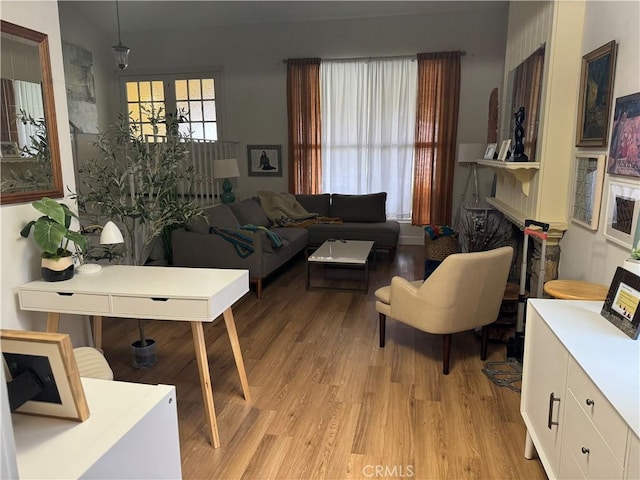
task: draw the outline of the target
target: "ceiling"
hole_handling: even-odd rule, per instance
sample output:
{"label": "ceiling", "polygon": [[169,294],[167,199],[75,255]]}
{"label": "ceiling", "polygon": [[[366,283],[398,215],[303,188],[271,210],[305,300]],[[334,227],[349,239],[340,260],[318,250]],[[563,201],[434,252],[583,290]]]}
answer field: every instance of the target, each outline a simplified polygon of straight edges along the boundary
{"label": "ceiling", "polygon": [[[206,0],[193,1],[185,0],[163,1],[141,0],[119,0],[121,32],[208,28],[214,26],[338,19],[364,18],[487,9],[507,5],[506,1],[369,1],[365,0],[351,1],[255,1],[236,0],[230,1]],[[116,25],[116,1],[86,1],[60,0],[76,9],[109,34],[117,34]]]}

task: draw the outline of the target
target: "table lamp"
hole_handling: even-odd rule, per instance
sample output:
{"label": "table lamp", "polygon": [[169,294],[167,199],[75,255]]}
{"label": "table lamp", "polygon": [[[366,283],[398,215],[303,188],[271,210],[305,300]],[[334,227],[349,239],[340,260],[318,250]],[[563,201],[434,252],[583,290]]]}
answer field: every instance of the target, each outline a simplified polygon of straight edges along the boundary
{"label": "table lamp", "polygon": [[[99,244],[103,245],[107,245],[124,243],[124,239],[122,233],[115,223],[109,221],[102,227]],[[84,263],[74,270],[79,274],[92,274],[99,273],[103,269],[101,265],[94,263]]]}
{"label": "table lamp", "polygon": [[[237,161],[234,157],[229,159],[214,160],[213,165],[213,174],[214,178],[219,179],[223,178],[224,180],[222,187],[224,192],[220,196],[223,203],[227,204],[235,202],[235,195],[232,191],[232,185],[229,178],[235,178],[240,176]],[[218,188],[218,194],[220,191],[218,186]]]}

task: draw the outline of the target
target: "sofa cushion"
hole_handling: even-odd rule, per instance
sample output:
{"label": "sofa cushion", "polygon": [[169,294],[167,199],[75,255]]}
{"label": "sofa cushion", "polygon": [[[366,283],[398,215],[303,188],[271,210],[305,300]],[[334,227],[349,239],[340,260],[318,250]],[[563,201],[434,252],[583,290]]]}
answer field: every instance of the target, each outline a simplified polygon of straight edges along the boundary
{"label": "sofa cushion", "polygon": [[298,194],[300,195],[295,195],[296,199],[304,208],[306,210],[311,213],[315,213],[323,217],[330,217],[330,206],[331,194]]}
{"label": "sofa cushion", "polygon": [[258,226],[270,227],[271,223],[258,201],[253,198],[249,198],[235,203],[229,204],[229,206],[236,217],[240,225],[248,225],[250,224]]}
{"label": "sofa cushion", "polygon": [[188,223],[186,230],[197,233],[208,234],[211,226],[221,227],[222,228],[235,228],[239,227],[239,223],[230,208],[226,205],[218,205],[216,206],[208,207],[203,210],[203,216],[195,218]]}
{"label": "sofa cushion", "polygon": [[331,200],[330,216],[339,218],[346,222],[361,222],[366,223],[386,221],[386,192],[379,192],[381,193],[358,195],[333,194]]}

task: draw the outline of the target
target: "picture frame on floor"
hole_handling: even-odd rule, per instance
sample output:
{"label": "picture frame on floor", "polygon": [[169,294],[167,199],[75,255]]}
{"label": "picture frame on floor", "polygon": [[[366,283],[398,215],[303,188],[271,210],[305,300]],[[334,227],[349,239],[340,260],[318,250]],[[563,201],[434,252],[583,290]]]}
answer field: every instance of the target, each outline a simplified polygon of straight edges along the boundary
{"label": "picture frame on floor", "polygon": [[605,161],[606,156],[604,154],[590,153],[581,153],[575,157],[573,168],[570,214],[571,221],[592,230],[597,230],[599,221],[604,177]]}
{"label": "picture frame on floor", "polygon": [[640,183],[627,181],[614,177],[610,177],[607,186],[607,207],[605,220],[604,235],[607,239],[624,247],[630,250],[632,248],[638,221],[638,216],[640,209]]}
{"label": "picture frame on floor", "polygon": [[247,145],[248,171],[248,176],[263,176],[282,177],[282,168],[281,145]]}
{"label": "picture frame on floor", "polygon": [[0,334],[0,341],[11,410],[20,413],[60,418],[78,421],[83,421],[89,418],[89,409],[85,396],[71,342],[68,334],[46,332],[2,330]]}

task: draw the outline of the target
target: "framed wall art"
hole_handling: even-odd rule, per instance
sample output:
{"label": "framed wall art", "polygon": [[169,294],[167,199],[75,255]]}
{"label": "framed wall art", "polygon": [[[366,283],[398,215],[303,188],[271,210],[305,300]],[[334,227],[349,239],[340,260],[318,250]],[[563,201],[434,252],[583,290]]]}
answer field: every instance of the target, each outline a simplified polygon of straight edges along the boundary
{"label": "framed wall art", "polygon": [[0,337],[2,354],[10,406],[13,412],[56,417],[79,421],[85,421],[89,416],[89,410],[80,378],[78,368],[68,334],[27,331],[1,330]]}
{"label": "framed wall art", "polygon": [[577,156],[574,160],[572,179],[572,184],[570,202],[570,217],[573,222],[593,230],[597,230],[598,226],[602,194],[605,165],[605,154],[589,154],[585,153]]}
{"label": "framed wall art", "polygon": [[267,176],[282,177],[282,172],[281,145],[247,145],[248,171],[248,176]]}
{"label": "framed wall art", "polygon": [[635,183],[622,180],[615,178],[609,178],[607,192],[607,207],[604,234],[606,238],[630,250],[632,247],[638,220],[638,216],[640,204],[640,183]]}
{"label": "framed wall art", "polygon": [[576,146],[581,147],[606,146],[607,142],[615,67],[617,46],[615,41],[612,41],[585,55],[582,60],[578,114],[578,123],[576,132]]}
{"label": "framed wall art", "polygon": [[621,267],[617,267],[616,271],[601,311],[601,315],[632,339],[637,340],[640,329],[640,310],[638,307],[640,303],[640,277],[629,271]]}
{"label": "framed wall art", "polygon": [[617,98],[615,106],[611,141],[607,171],[608,173],[627,176],[640,177],[640,92],[630,95]]}

